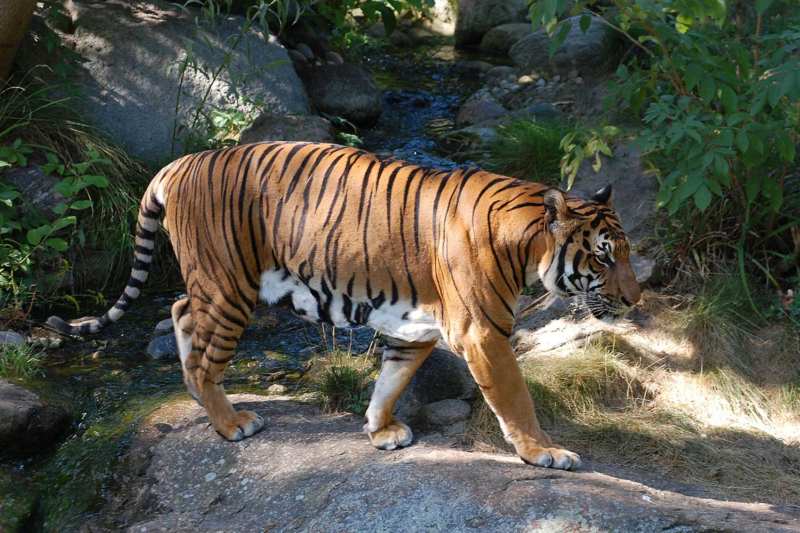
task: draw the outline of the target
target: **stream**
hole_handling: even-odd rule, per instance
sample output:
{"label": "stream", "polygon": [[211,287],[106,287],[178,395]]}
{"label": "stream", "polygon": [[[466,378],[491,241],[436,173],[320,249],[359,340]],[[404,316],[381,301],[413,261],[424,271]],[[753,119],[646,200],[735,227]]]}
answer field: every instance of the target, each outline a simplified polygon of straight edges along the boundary
{"label": "stream", "polygon": [[[64,406],[72,416],[72,427],[63,442],[48,452],[28,459],[0,461],[0,497],[11,503],[5,508],[24,516],[22,530],[74,530],[84,522],[114,491],[115,484],[125,482],[114,477],[114,466],[124,454],[140,420],[160,404],[173,397],[186,398],[179,362],[174,357],[156,361],[145,353],[156,323],[170,316],[170,306],[180,292],[144,292],[122,321],[91,338],[65,341],[60,347],[46,350],[44,374],[25,383],[47,401]],[[383,90],[383,114],[375,127],[357,132],[365,149],[418,164],[448,169],[458,166],[437,149],[436,134],[453,128],[453,118],[464,98],[479,87],[479,81],[466,79],[456,68],[457,60],[472,58],[455,51],[451,43],[440,41],[407,50],[382,50],[363,60]],[[271,384],[280,383],[295,391],[303,386],[298,381],[309,359],[324,349],[339,348],[359,353],[367,349],[375,334],[369,329],[333,330],[303,321],[282,308],[259,308],[237,349],[237,355],[226,370],[226,389],[231,392],[263,392]],[[62,314],[73,317],[75,309],[64,309]],[[105,309],[80,309],[81,314]]]}

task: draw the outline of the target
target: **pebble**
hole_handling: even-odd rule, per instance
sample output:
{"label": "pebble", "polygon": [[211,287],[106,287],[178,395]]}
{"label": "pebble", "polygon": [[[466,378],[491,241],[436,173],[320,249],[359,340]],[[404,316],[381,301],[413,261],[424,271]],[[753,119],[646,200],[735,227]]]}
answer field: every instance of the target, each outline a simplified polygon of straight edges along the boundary
{"label": "pebble", "polygon": [[298,43],[294,48],[299,52],[309,61],[315,60],[315,55],[312,49],[307,44],[303,43]]}
{"label": "pebble", "polygon": [[307,58],[303,54],[298,51],[294,49],[289,49],[288,52],[289,57],[291,58],[293,62],[303,64],[307,64],[308,62]]}
{"label": "pebble", "polygon": [[279,384],[271,384],[266,390],[267,393],[271,395],[281,395],[287,393],[288,389],[285,385]]}
{"label": "pebble", "polygon": [[217,475],[213,472],[210,472],[205,475],[205,480],[206,482],[210,482],[216,479]]}
{"label": "pebble", "polygon": [[343,64],[344,60],[341,55],[334,51],[328,51],[325,55],[326,61],[330,64]]}
{"label": "pebble", "polygon": [[530,84],[536,81],[532,76],[528,75],[523,75],[518,78],[517,81],[518,84]]}
{"label": "pebble", "polygon": [[543,87],[546,85],[546,81],[544,78],[540,78],[536,83],[536,86],[539,87]]}

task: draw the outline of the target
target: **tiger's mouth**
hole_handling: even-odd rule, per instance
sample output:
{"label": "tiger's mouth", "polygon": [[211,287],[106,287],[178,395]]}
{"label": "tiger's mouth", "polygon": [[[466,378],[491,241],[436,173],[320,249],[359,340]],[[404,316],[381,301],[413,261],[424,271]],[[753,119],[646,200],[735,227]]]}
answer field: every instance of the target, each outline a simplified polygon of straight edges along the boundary
{"label": "tiger's mouth", "polygon": [[621,301],[616,301],[602,295],[594,293],[582,293],[573,296],[571,306],[575,314],[579,315],[586,315],[590,314],[594,317],[601,320],[614,322],[615,321],[624,318],[633,307],[628,305]]}

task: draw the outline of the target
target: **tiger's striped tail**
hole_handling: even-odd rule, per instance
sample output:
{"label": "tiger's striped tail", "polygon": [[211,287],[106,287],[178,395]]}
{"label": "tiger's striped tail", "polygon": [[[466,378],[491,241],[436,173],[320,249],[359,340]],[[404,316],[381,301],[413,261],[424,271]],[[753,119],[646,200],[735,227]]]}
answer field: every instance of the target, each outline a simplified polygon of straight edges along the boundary
{"label": "tiger's striped tail", "polygon": [[163,210],[163,205],[156,194],[160,181],[159,175],[149,185],[141,201],[138,216],[135,234],[135,242],[133,264],[130,277],[123,292],[114,305],[100,317],[90,317],[68,322],[57,316],[51,316],[46,323],[60,333],[67,335],[78,335],[93,334],[98,332],[108,325],[117,321],[123,316],[132,302],[137,299],[148,277],[152,261],[156,235]]}

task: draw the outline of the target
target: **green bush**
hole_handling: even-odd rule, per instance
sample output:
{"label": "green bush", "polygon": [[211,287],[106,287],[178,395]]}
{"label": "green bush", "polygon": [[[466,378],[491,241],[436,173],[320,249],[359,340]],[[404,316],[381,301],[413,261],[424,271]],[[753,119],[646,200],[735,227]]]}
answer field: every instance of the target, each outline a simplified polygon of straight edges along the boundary
{"label": "green bush", "polygon": [[718,0],[613,0],[600,7],[592,0],[538,0],[530,6],[534,25],[544,25],[554,38],[554,46],[566,37],[568,21],[557,22],[564,15],[582,13],[581,26],[586,27],[589,6],[627,37],[632,49],[627,63],[619,66],[611,91],[611,103],[615,109],[626,109],[645,121],[638,141],[646,157],[660,172],[658,203],[674,221],[672,229],[681,241],[672,251],[697,251],[695,244],[711,242],[708,236],[716,233],[719,246],[713,252],[737,260],[743,280],[747,272],[759,272],[776,285],[775,275],[787,276],[797,269],[798,250],[790,235],[800,222],[800,192],[796,164],[796,148],[800,135],[800,12],[793,1],[769,0],[723,2]]}
{"label": "green bush", "polygon": [[41,352],[37,351],[29,345],[25,344],[19,345],[5,344],[0,346],[0,377],[4,378],[23,379],[29,379],[38,376],[43,375]]}

